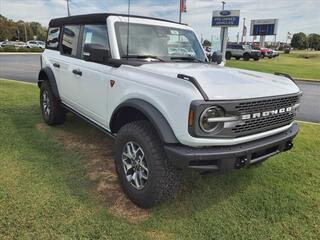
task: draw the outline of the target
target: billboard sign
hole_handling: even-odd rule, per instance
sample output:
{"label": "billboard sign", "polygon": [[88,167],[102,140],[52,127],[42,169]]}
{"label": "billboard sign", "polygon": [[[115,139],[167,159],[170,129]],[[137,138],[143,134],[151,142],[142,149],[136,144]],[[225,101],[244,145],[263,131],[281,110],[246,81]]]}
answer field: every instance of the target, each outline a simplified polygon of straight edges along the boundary
{"label": "billboard sign", "polygon": [[278,19],[261,19],[259,20],[252,20],[251,23],[250,35],[253,36],[273,35],[277,35],[278,21]]}
{"label": "billboard sign", "polygon": [[217,11],[213,11],[212,20],[212,27],[235,27],[239,26],[240,12],[240,10],[219,10]]}

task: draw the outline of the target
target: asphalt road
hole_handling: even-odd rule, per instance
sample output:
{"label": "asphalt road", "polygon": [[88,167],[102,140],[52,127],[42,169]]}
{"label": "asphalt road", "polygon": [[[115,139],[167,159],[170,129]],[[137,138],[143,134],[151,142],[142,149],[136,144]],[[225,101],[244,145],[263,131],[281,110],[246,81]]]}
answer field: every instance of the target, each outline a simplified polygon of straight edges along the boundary
{"label": "asphalt road", "polygon": [[[0,55],[0,78],[12,79],[21,81],[32,82],[36,82],[38,73],[40,68],[40,54],[34,55]],[[296,81],[303,92],[302,103],[299,111],[297,117],[298,120],[320,123],[320,82],[318,83],[300,81]]]}

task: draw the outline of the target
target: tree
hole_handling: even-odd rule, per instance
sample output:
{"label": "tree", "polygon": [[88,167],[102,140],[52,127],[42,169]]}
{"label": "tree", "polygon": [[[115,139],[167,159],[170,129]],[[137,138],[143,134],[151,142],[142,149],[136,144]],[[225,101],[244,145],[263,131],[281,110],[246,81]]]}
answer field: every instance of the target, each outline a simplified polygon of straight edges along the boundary
{"label": "tree", "polygon": [[316,50],[320,50],[320,35],[318,34],[313,33],[308,35],[308,40],[309,48]]}
{"label": "tree", "polygon": [[293,34],[293,36],[291,42],[291,46],[298,49],[306,49],[308,46],[308,41],[307,37],[305,33],[299,32],[301,33],[297,33]]}
{"label": "tree", "polygon": [[[20,40],[25,41],[34,39],[34,35],[39,40],[46,40],[47,30],[45,27],[41,26],[41,24],[36,22],[32,22],[30,23],[22,21],[21,20],[16,22],[5,17],[1,15],[0,16],[0,41],[4,41],[7,40],[11,41]],[[27,40],[26,38],[27,35]]]}

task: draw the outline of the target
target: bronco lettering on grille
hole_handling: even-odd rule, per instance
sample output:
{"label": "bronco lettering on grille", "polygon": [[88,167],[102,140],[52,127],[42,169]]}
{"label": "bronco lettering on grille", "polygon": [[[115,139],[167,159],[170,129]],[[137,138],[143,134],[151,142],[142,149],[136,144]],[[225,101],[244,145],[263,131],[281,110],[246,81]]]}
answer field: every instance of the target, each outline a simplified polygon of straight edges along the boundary
{"label": "bronco lettering on grille", "polygon": [[279,114],[287,112],[291,112],[293,108],[291,107],[287,107],[285,108],[284,108],[273,110],[262,112],[241,115],[241,119],[243,120],[247,120],[252,119],[263,117],[267,117],[267,116]]}

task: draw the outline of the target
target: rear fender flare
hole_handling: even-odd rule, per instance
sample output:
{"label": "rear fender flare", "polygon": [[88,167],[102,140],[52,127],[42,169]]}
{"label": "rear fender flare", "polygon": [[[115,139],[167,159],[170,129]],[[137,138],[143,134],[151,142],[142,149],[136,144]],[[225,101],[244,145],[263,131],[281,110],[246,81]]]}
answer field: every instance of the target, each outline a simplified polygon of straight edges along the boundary
{"label": "rear fender flare", "polygon": [[49,81],[50,86],[52,91],[54,95],[59,101],[61,100],[58,89],[55,77],[53,72],[49,67],[45,67],[40,70],[38,77],[38,86],[40,87],[42,82],[45,81]]}

